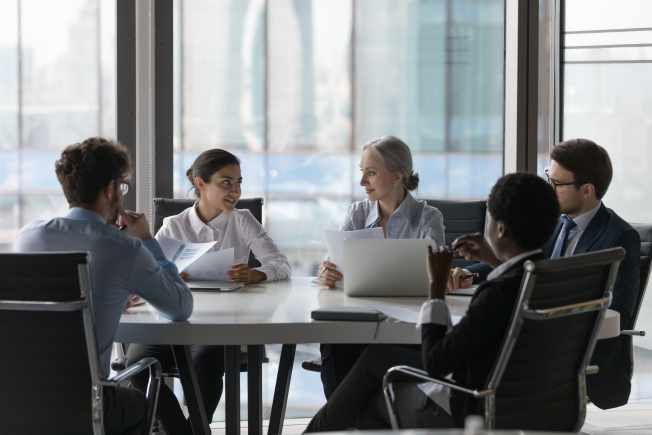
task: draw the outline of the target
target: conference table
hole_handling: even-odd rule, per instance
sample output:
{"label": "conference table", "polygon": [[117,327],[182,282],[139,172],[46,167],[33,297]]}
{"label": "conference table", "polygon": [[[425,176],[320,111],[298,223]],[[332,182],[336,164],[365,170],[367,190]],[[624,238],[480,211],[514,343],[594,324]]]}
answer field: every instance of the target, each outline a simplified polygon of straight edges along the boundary
{"label": "conference table", "polygon": [[[129,343],[167,344],[172,347],[195,435],[207,435],[212,432],[206,417],[188,345],[225,345],[225,381],[226,435],[240,435],[240,345],[247,345],[248,435],[262,435],[262,363],[265,344],[283,344],[282,348],[268,431],[268,435],[281,434],[296,347],[299,343],[350,343],[421,344],[421,336],[413,323],[400,322],[390,317],[380,322],[316,321],[311,319],[311,311],[324,307],[347,306],[356,307],[381,306],[405,308],[417,312],[427,297],[346,297],[341,290],[330,290],[313,282],[311,277],[295,277],[287,280],[248,285],[234,292],[194,292],[194,312],[186,322],[170,322],[148,304],[134,307],[122,315],[115,341]],[[619,313],[608,309],[598,339],[615,337],[620,334]],[[446,301],[452,315],[463,316],[471,300],[470,296],[456,296],[452,293],[447,296]]]}

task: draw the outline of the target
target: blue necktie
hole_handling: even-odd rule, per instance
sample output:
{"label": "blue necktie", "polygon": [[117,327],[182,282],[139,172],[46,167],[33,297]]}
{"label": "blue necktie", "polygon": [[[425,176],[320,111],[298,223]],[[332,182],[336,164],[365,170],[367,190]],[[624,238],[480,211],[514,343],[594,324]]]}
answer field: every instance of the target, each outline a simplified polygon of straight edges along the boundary
{"label": "blue necktie", "polygon": [[562,218],[563,223],[563,227],[560,234],[560,237],[554,252],[551,258],[553,259],[562,257],[565,253],[567,248],[568,242],[568,237],[571,229],[575,228],[577,225],[575,222],[564,215]]}

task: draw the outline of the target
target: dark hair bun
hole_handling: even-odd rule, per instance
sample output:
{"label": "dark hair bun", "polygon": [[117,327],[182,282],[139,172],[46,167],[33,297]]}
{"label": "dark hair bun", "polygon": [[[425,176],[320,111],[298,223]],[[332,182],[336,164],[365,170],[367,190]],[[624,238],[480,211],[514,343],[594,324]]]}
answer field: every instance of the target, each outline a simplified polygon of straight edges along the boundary
{"label": "dark hair bun", "polygon": [[194,165],[193,165],[186,171],[186,175],[190,182],[192,186],[196,186],[195,185],[193,174],[193,171]]}
{"label": "dark hair bun", "polygon": [[418,172],[414,171],[412,171],[412,173],[409,177],[405,182],[405,184],[406,188],[410,191],[416,190],[419,184],[419,177]]}

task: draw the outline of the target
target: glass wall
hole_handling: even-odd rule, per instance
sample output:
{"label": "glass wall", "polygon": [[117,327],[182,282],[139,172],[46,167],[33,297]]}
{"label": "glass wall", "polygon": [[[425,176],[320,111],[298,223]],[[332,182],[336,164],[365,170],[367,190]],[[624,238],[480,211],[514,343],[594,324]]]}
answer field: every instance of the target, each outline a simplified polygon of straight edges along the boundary
{"label": "glass wall", "polygon": [[[607,149],[612,160],[614,171],[613,181],[603,202],[628,222],[652,222],[652,206],[649,200],[652,183],[648,170],[652,165],[652,65],[652,2],[645,0],[621,0],[617,6],[606,0],[566,0],[565,62],[563,68],[564,77],[563,98],[563,138],[589,138]],[[652,299],[647,297],[638,319],[637,329],[651,329]],[[635,336],[635,344],[652,349],[652,338]]]}
{"label": "glass wall", "polygon": [[54,172],[54,163],[65,146],[95,135],[115,137],[115,0],[69,0],[56,2],[48,0],[0,0],[0,124],[0,251],[11,251],[15,236],[21,227],[32,221],[65,214],[68,206]]}
{"label": "glass wall", "polygon": [[338,227],[350,202],[364,198],[364,191],[359,185],[359,148],[371,139],[389,134],[402,138],[412,149],[416,169],[420,171],[421,183],[416,195],[421,198],[484,198],[502,172],[503,132],[503,49],[504,8],[502,0],[175,0],[175,146],[174,165],[175,197],[186,198],[191,185],[184,174],[201,151],[212,148],[227,148],[242,158],[243,197],[262,196],[266,199],[265,228],[290,259],[295,277],[312,275],[326,255],[321,229]]}

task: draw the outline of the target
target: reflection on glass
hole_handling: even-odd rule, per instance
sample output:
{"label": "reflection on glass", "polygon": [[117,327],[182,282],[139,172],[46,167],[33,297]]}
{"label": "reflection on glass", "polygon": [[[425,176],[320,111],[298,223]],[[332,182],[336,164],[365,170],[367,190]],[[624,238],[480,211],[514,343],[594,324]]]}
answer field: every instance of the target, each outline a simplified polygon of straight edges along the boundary
{"label": "reflection on glass", "polygon": [[272,0],[268,2],[269,92],[269,104],[268,109],[270,150],[279,151],[295,147],[309,148],[324,147],[343,149],[348,148],[351,124],[350,55],[351,16],[351,0]]}
{"label": "reflection on glass", "polygon": [[650,27],[650,18],[652,14],[652,3],[648,0],[619,0],[617,4],[610,0],[569,0],[564,2],[565,8],[565,19],[566,31],[575,31],[642,28]]}
{"label": "reflection on glass", "polygon": [[175,61],[181,63],[175,68],[181,76],[180,80],[182,105],[178,114],[181,118],[179,145],[185,150],[200,151],[211,148],[233,147],[261,152],[264,144],[264,14],[265,0],[182,0],[177,7],[178,24],[181,40],[175,43]]}
{"label": "reflection on glass", "polygon": [[0,0],[0,126],[0,150],[18,148],[18,51],[17,47],[18,39],[18,9],[16,0]]}

